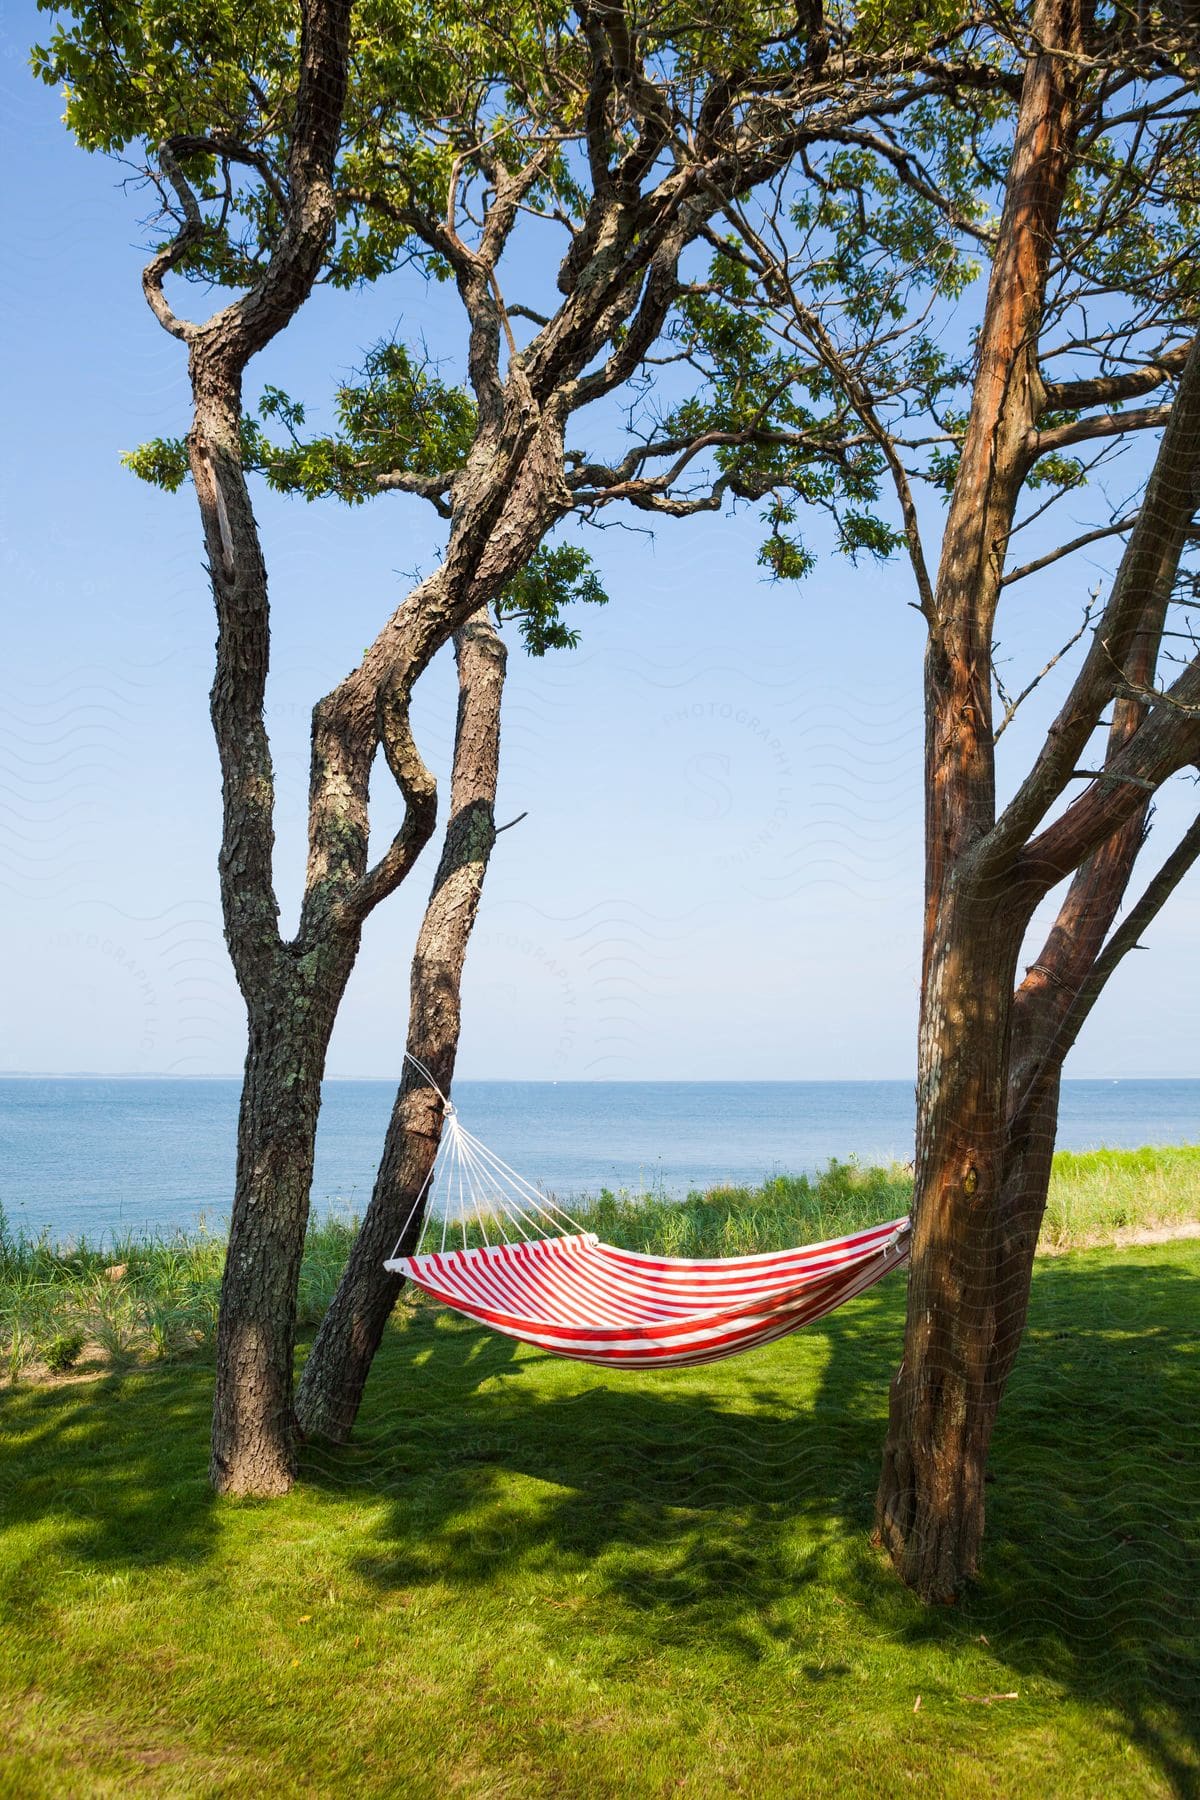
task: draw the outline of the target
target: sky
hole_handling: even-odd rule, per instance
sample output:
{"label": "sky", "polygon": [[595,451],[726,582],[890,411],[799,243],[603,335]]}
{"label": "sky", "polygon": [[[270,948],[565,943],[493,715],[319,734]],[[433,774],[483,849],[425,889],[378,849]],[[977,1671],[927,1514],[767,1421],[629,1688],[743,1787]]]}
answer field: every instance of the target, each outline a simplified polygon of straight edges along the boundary
{"label": "sky", "polygon": [[[904,564],[849,566],[815,530],[818,568],[801,586],[770,585],[754,561],[761,532],[754,512],[588,535],[611,604],[581,610],[582,646],[537,661],[511,645],[498,820],[527,815],[498,841],[468,962],[459,1073],[476,1079],[908,1079],[915,1066],[921,848],[921,630]],[[14,252],[1,299],[5,434],[0,449],[0,543],[6,600],[0,687],[0,924],[6,944],[0,1071],[195,1075],[237,1072],[244,1052],[244,1014],[222,942],[216,876],[220,797],[207,706],[215,630],[192,491],[164,496],[121,468],[121,453],[189,423],[184,351],[152,319],[139,289],[144,201],[120,188],[121,170],[76,148],[60,122],[60,100],[27,74],[27,50],[47,21],[21,0],[0,25],[5,243]],[[313,703],[354,664],[417,572],[433,566],[442,528],[422,502],[393,494],[357,511],[268,495],[256,494],[273,600],[273,662],[267,702],[279,784],[277,880],[286,929],[294,923],[302,877],[309,713]],[[1194,874],[1105,994],[1068,1064],[1069,1076],[1196,1076],[1195,1018],[1200,1015],[1200,882]],[[328,421],[324,397],[398,319],[447,357],[461,351],[452,295],[409,282],[365,295],[319,294],[252,372],[313,403],[313,423]],[[329,1052],[332,1077],[396,1076],[405,1038],[409,958],[436,857],[436,840],[403,890],[372,917]],[[1101,565],[1080,559],[1022,587],[1001,631],[1014,689],[1067,637]],[[431,765],[446,768],[453,726],[454,670],[444,655],[418,687],[413,727]],[[1004,738],[1001,781],[1014,780],[1055,697],[1049,682]],[[1153,854],[1161,859],[1195,792],[1180,781],[1161,800]],[[379,783],[379,842],[396,826],[397,803]]]}

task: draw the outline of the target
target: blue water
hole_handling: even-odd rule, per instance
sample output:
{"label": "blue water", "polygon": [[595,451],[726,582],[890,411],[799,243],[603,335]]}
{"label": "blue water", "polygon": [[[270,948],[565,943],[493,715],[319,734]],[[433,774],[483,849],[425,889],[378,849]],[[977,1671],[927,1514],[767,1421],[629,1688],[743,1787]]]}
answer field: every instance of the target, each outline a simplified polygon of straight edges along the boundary
{"label": "blue water", "polygon": [[[612,1187],[684,1195],[690,1188],[726,1182],[756,1183],[772,1173],[811,1171],[833,1157],[878,1161],[911,1157],[914,1093],[910,1082],[692,1083],[543,1083],[459,1081],[454,1096],[466,1126],[529,1179],[564,1199]],[[11,1225],[64,1240],[191,1227],[202,1217],[217,1227],[228,1217],[234,1159],[238,1086],[236,1080],[0,1079],[0,1199]],[[1200,1142],[1200,1081],[1068,1081],[1064,1086],[1058,1145],[1074,1149]],[[361,1212],[367,1201],[394,1093],[390,1082],[332,1082],[325,1086],[313,1197],[318,1207]]]}

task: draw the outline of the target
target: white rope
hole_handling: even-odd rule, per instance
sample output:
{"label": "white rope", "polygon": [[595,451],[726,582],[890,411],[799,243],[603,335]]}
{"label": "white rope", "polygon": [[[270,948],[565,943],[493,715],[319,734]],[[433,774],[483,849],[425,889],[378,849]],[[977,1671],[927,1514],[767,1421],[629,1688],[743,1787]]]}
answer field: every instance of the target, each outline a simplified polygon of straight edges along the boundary
{"label": "white rope", "polygon": [[486,1248],[492,1248],[488,1235],[486,1219],[488,1215],[485,1209],[481,1206],[472,1182],[470,1167],[463,1158],[464,1164],[467,1170],[468,1189],[471,1194],[474,1212]]}
{"label": "white rope", "polygon": [[563,1209],[551,1196],[542,1194],[479,1140],[463,1128],[463,1137],[484,1160],[494,1173],[507,1180],[515,1192],[522,1193],[540,1215],[556,1225],[555,1214],[574,1231],[583,1231],[583,1225]]}
{"label": "white rope", "polygon": [[490,1203],[490,1196],[487,1191],[486,1171],[482,1170],[465,1140],[465,1135],[460,1128],[458,1135],[457,1151],[470,1195],[473,1212],[480,1222],[480,1227],[487,1243],[486,1228],[483,1222],[489,1213],[501,1223],[505,1215],[503,1207],[498,1210]]}
{"label": "white rope", "polygon": [[442,1103],[444,1109],[450,1109],[450,1103],[448,1098],[443,1092],[426,1065],[406,1050],[404,1054],[404,1060],[411,1064],[433,1089]]}
{"label": "white rope", "polygon": [[508,1218],[513,1224],[521,1241],[529,1241],[530,1236],[538,1233],[539,1223],[537,1217],[521,1206],[515,1194],[504,1195],[496,1193],[495,1178],[478,1153],[478,1142],[464,1131],[462,1135],[462,1152],[482,1189],[499,1201],[498,1219]]}
{"label": "white rope", "polygon": [[472,1217],[477,1220],[484,1244],[492,1248],[485,1221],[490,1214],[506,1244],[511,1242],[504,1222],[512,1224],[520,1241],[563,1231],[563,1226],[576,1233],[585,1228],[551,1197],[537,1189],[462,1126],[456,1110],[423,1062],[406,1050],[405,1059],[433,1089],[443,1106],[443,1127],[434,1159],[399,1233],[391,1255],[394,1261],[419,1209],[425,1201],[425,1216],[412,1254],[419,1254],[427,1231],[441,1211],[441,1253],[446,1250],[456,1199],[459,1230],[464,1250],[468,1247],[468,1198]]}
{"label": "white rope", "polygon": [[[444,1133],[428,1172],[400,1229],[389,1260],[396,1260],[405,1235],[433,1182],[438,1169],[444,1138]],[[443,1122],[448,1101],[426,1066],[405,1050],[404,1060],[408,1061],[434,1089],[443,1105]],[[419,1250],[427,1222],[423,1220],[420,1234],[414,1250]]]}
{"label": "white rope", "polygon": [[[421,1186],[399,1233],[392,1251],[392,1261],[396,1258],[405,1235],[433,1180],[437,1169],[441,1147],[439,1143],[439,1149]],[[421,1236],[424,1235],[425,1223],[423,1222]]]}
{"label": "white rope", "polygon": [[[458,1185],[460,1229],[462,1238],[462,1246],[465,1252],[467,1246],[466,1212],[464,1194],[463,1162],[460,1154],[456,1158]],[[457,1138],[458,1132],[457,1116],[451,1118],[451,1126]]]}

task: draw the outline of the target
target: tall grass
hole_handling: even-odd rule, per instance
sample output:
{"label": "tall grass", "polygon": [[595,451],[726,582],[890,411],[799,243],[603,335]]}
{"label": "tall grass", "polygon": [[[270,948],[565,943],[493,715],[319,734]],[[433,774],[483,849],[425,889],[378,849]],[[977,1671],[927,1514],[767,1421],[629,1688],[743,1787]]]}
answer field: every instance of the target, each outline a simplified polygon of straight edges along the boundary
{"label": "tall grass", "polygon": [[[0,1368],[13,1380],[29,1369],[111,1366],[203,1354],[212,1347],[225,1242],[207,1229],[167,1237],[129,1238],[106,1250],[81,1242],[69,1247],[10,1231],[0,1208]],[[580,1227],[628,1248],[666,1255],[701,1258],[743,1255],[834,1237],[905,1213],[911,1201],[911,1174],[903,1166],[873,1167],[834,1160],[816,1176],[778,1176],[758,1188],[728,1187],[693,1193],[680,1203],[658,1195],[602,1194],[571,1210]],[[1119,1234],[1200,1220],[1200,1147],[1057,1154],[1042,1239],[1044,1248],[1067,1249],[1116,1240]],[[314,1219],[307,1236],[299,1287],[300,1326],[317,1324],[334,1292],[358,1222],[328,1216]],[[482,1219],[468,1225],[469,1244],[500,1238],[499,1220]]]}
{"label": "tall grass", "polygon": [[904,1215],[911,1201],[912,1175],[903,1166],[867,1167],[834,1159],[817,1176],[776,1176],[758,1188],[727,1187],[691,1194],[681,1203],[655,1195],[619,1196],[607,1192],[573,1215],[583,1228],[630,1249],[680,1257],[707,1258],[753,1254],[844,1235],[861,1227]]}
{"label": "tall grass", "polygon": [[1059,1152],[1056,1156],[1041,1240],[1044,1247],[1067,1249],[1116,1240],[1119,1233],[1175,1226],[1200,1220],[1200,1146],[1183,1146],[1129,1150],[1102,1149],[1085,1153]]}
{"label": "tall grass", "polygon": [[[0,1370],[14,1380],[33,1362],[61,1373],[78,1364],[100,1361],[115,1366],[206,1352],[214,1340],[225,1246],[223,1236],[202,1227],[191,1233],[121,1239],[106,1249],[82,1241],[69,1247],[56,1246],[47,1233],[37,1237],[12,1232],[0,1207]],[[299,1289],[299,1317],[302,1327],[317,1323],[332,1297],[358,1223],[327,1216],[315,1221],[307,1236]]]}

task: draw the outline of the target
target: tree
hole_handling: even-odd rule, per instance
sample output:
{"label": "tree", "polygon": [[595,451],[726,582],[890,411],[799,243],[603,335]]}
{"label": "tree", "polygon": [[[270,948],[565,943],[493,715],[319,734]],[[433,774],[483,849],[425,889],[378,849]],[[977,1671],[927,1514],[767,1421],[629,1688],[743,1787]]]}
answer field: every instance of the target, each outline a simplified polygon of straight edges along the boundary
{"label": "tree", "polygon": [[422,1204],[441,1138],[444,1111],[437,1091],[450,1091],[460,1032],[462,971],[496,834],[494,810],[500,751],[500,708],[505,672],[505,651],[484,607],[456,635],[460,693],[451,784],[450,819],[412,962],[407,1055],[370,1202],[344,1271],[305,1365],[297,1396],[297,1415],[304,1434],[342,1442],[351,1430],[373,1358],[402,1284],[382,1268],[405,1228],[404,1254],[417,1248],[425,1216]]}
{"label": "tree", "polygon": [[[401,227],[453,269],[470,329],[469,393],[458,392],[393,342],[375,349],[358,384],[342,390],[339,434],[280,447],[256,439],[253,452],[273,483],[287,491],[359,501],[378,491],[419,494],[452,520],[450,551],[437,579],[455,592],[454,536],[480,493],[504,514],[504,605],[525,621],[538,649],[567,640],[553,595],[598,598],[576,549],[544,547],[545,534],[571,514],[591,521],[617,505],[676,520],[738,500],[766,500],[773,529],[762,559],[783,575],[799,572],[780,560],[781,488],[820,502],[843,521],[846,550],[857,549],[855,500],[870,488],[871,457],[856,420],[816,421],[807,407],[778,405],[773,361],[741,333],[739,368],[705,405],[695,395],[665,410],[652,404],[657,367],[682,368],[707,386],[710,371],[683,347],[702,292],[685,267],[685,253],[706,236],[712,215],[793,167],[797,148],[833,141],[871,113],[899,114],[951,86],[989,93],[1007,77],[990,63],[955,59],[958,26],[922,47],[888,45],[867,25],[861,56],[846,33],[837,74],[826,74],[827,46],[817,14],[778,39],[769,34],[740,68],[691,28],[672,41],[669,12],[635,22],[619,8],[575,8],[587,56],[583,88],[574,63],[568,97],[522,96],[537,126],[503,182],[482,145],[460,153],[449,188],[421,209],[406,190],[398,200],[373,182],[353,188],[354,200]],[[304,1433],[342,1441],[353,1427],[373,1357],[402,1284],[381,1265],[402,1231],[415,1244],[423,1222],[421,1203],[437,1148],[441,1114],[419,1064],[448,1088],[457,1046],[457,989],[467,938],[457,934],[439,974],[444,1007],[433,1023],[421,952],[414,966],[408,1064],[364,1223],[305,1367],[296,1399]],[[499,265],[516,223],[518,193],[524,210],[568,233],[556,283],[566,302],[550,314],[501,290]],[[638,395],[625,456],[605,462],[566,439],[575,415],[633,383]],[[569,163],[543,191],[547,137],[576,142],[578,169]],[[409,427],[417,405],[439,438],[440,460],[425,452]],[[475,248],[467,252],[450,229],[463,214],[476,221]],[[507,460],[517,432],[528,434],[528,461]],[[520,318],[537,328],[520,350],[511,327]],[[457,923],[470,932],[479,889]],[[662,73],[664,41],[680,60]],[[457,440],[446,422],[471,426]],[[506,446],[496,481],[496,441]]]}
{"label": "tree", "polygon": [[[845,155],[825,167],[822,217],[836,278],[826,307],[803,279],[812,214],[780,204],[758,223],[727,207],[719,318],[748,311],[791,363],[789,392],[827,392],[858,417],[893,485],[897,523],[872,517],[872,547],[905,546],[925,627],[926,858],[912,1257],[904,1359],[893,1383],[876,1531],[904,1579],[930,1600],[951,1600],[977,1566],[984,1525],[984,1478],[993,1422],[1024,1331],[1035,1248],[1049,1185],[1063,1062],[1108,980],[1200,854],[1200,819],[1185,830],[1118,924],[1148,832],[1153,794],[1200,758],[1200,645],[1187,616],[1171,630],[1171,606],[1194,602],[1200,432],[1200,194],[1195,181],[1200,33],[1186,11],[1044,0],[992,25],[993,53],[1021,70],[1016,101],[959,109],[951,130],[898,133],[876,121],[847,135]],[[1014,698],[1001,683],[996,631],[1001,604],[1015,584],[1121,538],[1125,545],[1101,607],[1098,588],[1078,630]],[[941,213],[942,267],[961,273],[964,248],[989,262],[983,317],[960,358],[917,335],[893,264],[912,228],[912,195],[924,199],[924,232]],[[1105,497],[1101,477],[1122,447],[1137,464],[1134,496],[1021,561],[1015,537],[1066,495]],[[1040,682],[1065,673],[1078,641],[1088,645],[1030,765],[1000,794],[995,743]],[[926,559],[919,483],[947,495],[937,570]],[[1040,903],[1063,888],[1047,937],[1020,977],[1017,969]],[[954,342],[954,311],[943,305],[934,338]],[[911,346],[907,362],[896,359],[895,332]]]}
{"label": "tree", "polygon": [[[435,825],[435,786],[408,729],[411,690],[438,650],[489,606],[517,614],[534,648],[564,640],[561,601],[588,595],[577,551],[543,548],[545,536],[567,517],[624,501],[675,516],[778,487],[778,472],[727,467],[714,499],[679,492],[695,457],[720,446],[766,442],[760,409],[746,416],[739,396],[725,425],[643,436],[617,465],[566,445],[568,423],[639,376],[687,287],[681,262],[710,219],[833,132],[901,112],[947,86],[990,93],[1003,77],[989,62],[957,57],[958,21],[906,41],[907,10],[872,7],[832,37],[817,7],[792,18],[750,5],[722,5],[701,21],[668,5],[636,21],[619,5],[582,0],[572,13],[515,7],[494,32],[465,6],[318,1],[237,8],[212,0],[177,13],[75,1],[34,63],[47,81],[66,83],[68,124],[89,150],[138,150],[173,234],[147,264],[142,285],[157,320],[187,347],[194,413],[186,441],[150,445],[131,460],[138,471],[170,488],[190,475],[200,507],[219,629],[212,711],[223,775],[221,886],[225,933],[249,1017],[235,1196],[221,1300],[211,1474],[220,1492],[279,1494],[295,1476],[292,1374],[296,1290],[326,1049],[367,915],[405,879]],[[262,709],[269,647],[268,585],[246,476],[256,470],[308,493],[403,492],[428,500],[449,528],[440,564],[396,608],[355,669],[317,704],[313,714],[307,871],[298,933],[283,939],[273,881],[273,774]],[[402,344],[380,352],[344,422],[351,443],[300,441],[301,410],[269,388],[256,421],[241,406],[246,365],[288,322],[318,279],[348,288],[411,267],[454,284],[467,329],[466,388],[447,387]],[[388,1287],[350,1273],[355,1306],[336,1306],[308,1387],[314,1420],[351,1417]],[[364,1244],[432,1151],[427,1105],[402,1093]],[[500,265],[519,225],[566,234],[553,296],[506,299]],[[404,824],[381,858],[368,863],[368,780],[380,750],[406,801]],[[238,296],[202,324],[180,316],[165,293],[168,276],[235,289]],[[800,420],[770,441],[796,465],[822,458],[826,495],[839,491],[838,463]],[[295,440],[280,449],[262,427],[281,419]],[[460,669],[474,664],[479,642],[459,637]],[[536,328],[518,345],[518,320]]]}
{"label": "tree", "polygon": [[[928,1598],[950,1599],[976,1568],[983,1529],[985,1464],[996,1412],[1024,1330],[1034,1254],[1049,1183],[1062,1065],[1103,985],[1200,850],[1200,832],[1192,828],[1119,928],[1112,930],[1145,835],[1150,794],[1200,756],[1200,662],[1193,661],[1163,692],[1154,691],[1167,615],[1198,501],[1193,478],[1200,446],[1200,353],[1196,345],[1197,293],[1173,257],[1150,283],[1129,283],[1132,313],[1118,320],[1115,343],[1098,333],[1099,373],[1050,383],[1048,329],[1102,301],[1112,244],[1072,244],[1062,205],[1095,181],[1121,220],[1120,190],[1150,145],[1114,146],[1123,127],[1111,123],[1140,73],[1137,61],[1082,74],[1097,28],[1080,0],[1045,0],[1036,8],[971,396],[928,621],[926,917],[918,1078],[917,1198],[904,1362],[895,1380],[878,1503],[878,1530],[903,1576]],[[1081,444],[1162,425],[1161,441],[1088,652],[1035,761],[1003,807],[997,806],[992,693],[994,628],[1019,501],[1043,458]],[[1195,151],[1196,111],[1163,127],[1150,164],[1171,193]],[[1018,983],[1017,960],[1038,903],[1064,880],[1069,886],[1045,944]],[[1173,401],[1142,419],[1112,409],[1168,385],[1178,375]],[[1077,288],[1046,294],[1058,245]],[[1152,140],[1163,97],[1151,89],[1136,120]],[[1172,57],[1160,73],[1179,104],[1180,66]],[[1103,731],[1102,769],[1088,768],[1088,746]],[[1190,197],[1178,196],[1183,226],[1195,230]],[[1181,93],[1192,95],[1196,64],[1191,56]]]}
{"label": "tree", "polygon": [[[141,140],[154,155],[151,174],[176,229],[143,270],[144,295],[160,325],[187,348],[194,414],[176,484],[190,471],[199,506],[218,625],[212,717],[222,769],[223,817],[220,874],[225,934],[248,1015],[248,1049],[239,1120],[234,1220],[222,1291],[212,1466],[217,1483],[234,1491],[274,1492],[290,1480],[284,1420],[290,1416],[290,1348],[320,1092],[321,1057],[367,910],[409,867],[434,827],[434,794],[397,726],[395,757],[406,779],[406,824],[380,865],[364,870],[365,832],[342,782],[314,817],[304,921],[294,943],[281,939],[273,880],[273,771],[263,712],[270,642],[266,573],[241,454],[242,384],[247,365],[290,321],[322,271],[335,221],[333,168],[341,140],[350,32],[350,0],[304,0],[292,55],[261,71],[233,10],[214,7],[196,26],[194,49],[180,44],[183,19],[81,5],[34,62],[47,80],[65,83],[68,122],[85,147],[113,151]],[[173,272],[243,287],[245,292],[202,324],[177,315],[164,287]],[[234,236],[241,221],[262,223],[257,245]],[[341,929],[322,931],[320,921],[336,905]],[[258,180],[239,194],[233,179],[246,170]]]}

